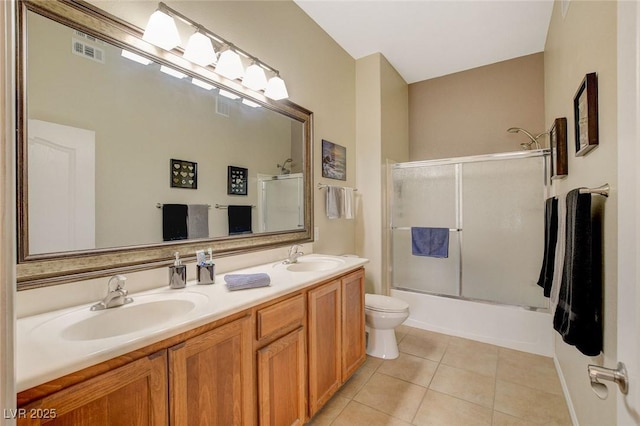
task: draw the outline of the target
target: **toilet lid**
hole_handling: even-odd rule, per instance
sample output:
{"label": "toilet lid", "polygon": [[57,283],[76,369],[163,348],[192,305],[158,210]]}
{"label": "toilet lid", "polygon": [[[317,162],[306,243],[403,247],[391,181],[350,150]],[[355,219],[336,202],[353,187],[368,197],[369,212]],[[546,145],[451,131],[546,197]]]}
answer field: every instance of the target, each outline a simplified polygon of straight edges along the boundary
{"label": "toilet lid", "polygon": [[374,294],[365,294],[365,307],[371,310],[385,312],[402,312],[407,311],[409,307],[408,303],[405,302],[399,299],[387,296]]}

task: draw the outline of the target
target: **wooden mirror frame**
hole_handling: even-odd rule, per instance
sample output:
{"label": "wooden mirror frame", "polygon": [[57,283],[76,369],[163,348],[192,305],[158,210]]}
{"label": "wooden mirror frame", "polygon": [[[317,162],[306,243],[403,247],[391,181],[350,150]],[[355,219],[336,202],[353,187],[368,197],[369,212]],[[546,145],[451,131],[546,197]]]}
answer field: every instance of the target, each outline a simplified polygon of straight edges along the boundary
{"label": "wooden mirror frame", "polygon": [[[274,101],[258,93],[247,90],[237,81],[230,81],[216,74],[209,68],[204,68],[182,59],[181,50],[177,48],[169,53],[142,40],[142,30],[81,0],[20,0],[17,4],[16,74],[17,96],[16,116],[17,142],[17,232],[18,242],[17,289],[21,290],[112,275],[118,273],[157,268],[170,264],[176,251],[186,260],[195,259],[195,250],[211,248],[218,257],[239,254],[281,246],[312,241],[313,218],[312,163],[311,153],[313,121],[312,112],[289,101]],[[26,39],[27,35],[26,18],[28,10],[122,48],[152,59],[158,63],[170,66],[184,73],[246,98],[250,98],[264,107],[287,116],[302,123],[304,136],[303,150],[304,214],[304,229],[286,231],[165,243],[42,254],[29,254],[28,217],[27,125]]]}

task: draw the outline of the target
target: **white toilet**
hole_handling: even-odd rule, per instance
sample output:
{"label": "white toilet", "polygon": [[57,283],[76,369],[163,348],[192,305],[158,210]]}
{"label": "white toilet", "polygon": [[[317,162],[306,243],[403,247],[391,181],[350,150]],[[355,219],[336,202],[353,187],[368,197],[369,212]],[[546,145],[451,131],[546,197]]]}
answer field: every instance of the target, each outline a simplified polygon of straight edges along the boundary
{"label": "white toilet", "polygon": [[368,333],[366,353],[371,356],[386,359],[394,359],[398,357],[398,348],[394,330],[395,327],[403,323],[409,317],[409,304],[399,299],[387,296],[374,294],[365,294],[365,319],[367,334]]}

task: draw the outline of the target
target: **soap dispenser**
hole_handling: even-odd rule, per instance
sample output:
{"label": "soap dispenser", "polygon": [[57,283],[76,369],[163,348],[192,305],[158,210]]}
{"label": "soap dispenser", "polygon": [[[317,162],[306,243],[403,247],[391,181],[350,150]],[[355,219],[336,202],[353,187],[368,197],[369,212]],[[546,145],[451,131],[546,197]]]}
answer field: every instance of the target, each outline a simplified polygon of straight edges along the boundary
{"label": "soap dispenser", "polygon": [[179,252],[175,252],[175,260],[173,265],[169,267],[169,282],[170,288],[174,289],[178,289],[186,287],[186,265],[183,265],[179,257]]}

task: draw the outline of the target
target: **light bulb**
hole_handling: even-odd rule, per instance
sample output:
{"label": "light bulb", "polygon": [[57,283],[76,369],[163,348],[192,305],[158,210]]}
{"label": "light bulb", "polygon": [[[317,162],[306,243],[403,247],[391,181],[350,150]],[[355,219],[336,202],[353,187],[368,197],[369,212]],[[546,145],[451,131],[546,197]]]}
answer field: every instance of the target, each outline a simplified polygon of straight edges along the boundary
{"label": "light bulb", "polygon": [[134,53],[123,49],[121,55],[123,57],[133,61],[144,65],[148,65],[152,63],[152,61],[140,55],[138,55]]}
{"label": "light bulb", "polygon": [[277,74],[269,80],[267,86],[265,90],[265,96],[266,96],[274,100],[279,100],[288,98],[288,94],[285,83]]}
{"label": "light bulb", "polygon": [[215,72],[231,80],[234,80],[240,77],[244,74],[244,69],[240,58],[238,54],[232,50],[228,49],[221,54],[215,69]]}
{"label": "light bulb", "polygon": [[248,67],[243,78],[242,83],[245,87],[255,91],[259,91],[265,89],[267,86],[267,81],[264,70],[261,66],[254,62],[253,64]]}
{"label": "light bulb", "polygon": [[176,25],[173,18],[160,10],[156,10],[150,17],[143,35],[143,40],[153,44],[166,50],[170,50],[179,45],[181,41]]}
{"label": "light bulb", "polygon": [[160,67],[160,71],[167,74],[179,79],[181,79],[187,77],[187,75],[183,73],[163,65]]}
{"label": "light bulb", "polygon": [[216,62],[216,54],[209,37],[198,31],[190,37],[185,51],[183,57],[188,60],[201,66],[206,66]]}

